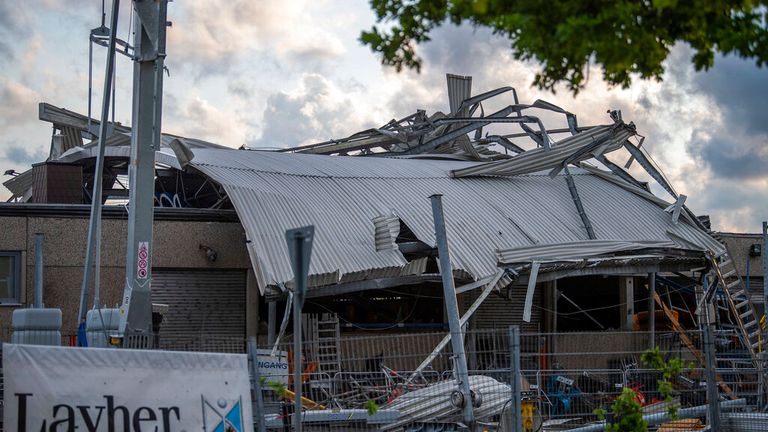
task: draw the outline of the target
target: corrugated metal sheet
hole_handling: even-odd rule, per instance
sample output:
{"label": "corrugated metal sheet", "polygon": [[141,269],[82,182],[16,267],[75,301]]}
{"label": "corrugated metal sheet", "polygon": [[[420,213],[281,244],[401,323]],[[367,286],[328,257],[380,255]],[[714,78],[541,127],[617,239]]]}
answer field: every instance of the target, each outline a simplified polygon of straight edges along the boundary
{"label": "corrugated metal sheet", "polygon": [[[463,76],[451,74],[446,74],[447,80],[448,94],[451,113],[458,113],[458,110],[464,100],[469,98],[471,95],[472,76]],[[466,109],[465,111],[462,116],[466,115]]]}
{"label": "corrugated metal sheet", "polygon": [[[451,178],[452,171],[479,165],[472,162],[349,157],[250,151],[196,149],[192,165],[223,185],[230,197],[250,240],[248,246],[260,287],[284,283],[292,279],[284,233],[286,229],[312,224],[317,227],[310,273],[310,286],[332,283],[351,273],[370,278],[401,275],[407,262],[398,250],[376,251],[374,217],[389,214],[399,217],[422,242],[435,246],[434,230],[429,195],[443,193],[446,227],[453,267],[477,279],[494,273],[497,268],[496,251],[534,245],[576,242],[587,239],[563,176],[552,178],[543,173],[510,177]],[[670,242],[669,230],[694,243],[708,235],[683,220],[676,225],[660,206],[582,169],[575,168],[571,171],[598,239],[609,240]]]}
{"label": "corrugated metal sheet", "polygon": [[395,216],[390,215],[388,216],[379,216],[374,218],[373,221],[375,228],[375,243],[377,251],[398,249],[397,248],[396,240],[400,230],[400,220]]}
{"label": "corrugated metal sheet", "polygon": [[538,245],[498,251],[498,259],[500,264],[506,264],[525,263],[534,261],[545,262],[576,260],[620,252],[634,252],[649,249],[662,249],[679,247],[675,243],[668,241],[631,241],[609,240],[587,240],[585,241]]}
{"label": "corrugated metal sheet", "polygon": [[161,338],[171,345],[178,341],[196,340],[202,338],[212,343],[217,337],[232,338],[245,338],[245,301],[246,275],[244,271],[222,270],[154,270],[152,277],[152,303],[168,304],[169,308],[161,327]]}
{"label": "corrugated metal sheet", "polygon": [[[175,139],[182,139],[187,147],[194,149],[210,148],[223,149],[230,149],[230,148],[200,140],[180,137],[164,133],[161,137],[161,149],[155,152],[155,163],[164,165],[179,169],[181,168],[178,162],[175,154],[169,144]],[[131,136],[129,132],[124,133],[115,133],[107,138],[105,145],[105,157],[122,157],[126,158],[130,157],[130,152]],[[98,153],[98,141],[92,141],[86,145],[71,148],[58,157],[56,161],[67,162],[74,162],[83,159],[96,157]]]}
{"label": "corrugated metal sheet", "polygon": [[3,182],[3,184],[14,196],[20,196],[24,195],[27,190],[31,191],[34,181],[34,174],[32,168],[26,171]]}
{"label": "corrugated metal sheet", "polygon": [[592,152],[606,153],[620,148],[626,140],[635,134],[634,128],[624,124],[615,125],[594,127],[578,134],[565,138],[554,145],[548,150],[542,147],[530,150],[506,160],[478,165],[468,168],[460,169],[453,172],[454,177],[462,177],[480,175],[498,175],[513,176],[532,173],[561,166],[567,159],[572,158],[571,163],[589,159],[593,157]]}

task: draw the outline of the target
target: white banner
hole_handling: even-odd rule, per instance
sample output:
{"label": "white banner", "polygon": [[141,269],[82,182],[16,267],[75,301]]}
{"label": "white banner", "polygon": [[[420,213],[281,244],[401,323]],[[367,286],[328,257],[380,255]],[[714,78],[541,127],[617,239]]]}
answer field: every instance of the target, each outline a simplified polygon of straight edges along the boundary
{"label": "white banner", "polygon": [[267,383],[279,383],[284,385],[288,385],[288,371],[289,369],[287,356],[287,352],[283,351],[277,351],[274,356],[271,349],[259,349],[256,351],[257,359],[257,366],[259,370],[260,377]]}
{"label": "white banner", "polygon": [[137,432],[204,431],[208,432],[253,431],[247,355],[241,354],[224,354],[89,348],[77,348],[3,344],[4,398],[4,428],[21,432],[64,432],[130,431]]}

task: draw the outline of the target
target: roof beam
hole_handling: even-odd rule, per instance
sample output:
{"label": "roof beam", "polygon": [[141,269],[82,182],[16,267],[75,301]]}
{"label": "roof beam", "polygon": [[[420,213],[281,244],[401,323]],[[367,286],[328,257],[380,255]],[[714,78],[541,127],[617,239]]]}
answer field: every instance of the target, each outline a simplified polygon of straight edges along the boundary
{"label": "roof beam", "polygon": [[346,294],[354,292],[378,289],[384,289],[398,286],[409,285],[415,285],[427,283],[436,283],[441,281],[440,274],[430,274],[432,275],[410,276],[364,280],[356,282],[345,283],[316,287],[311,287],[306,294],[306,298],[314,298]]}
{"label": "roof beam", "polygon": [[589,238],[593,240],[597,238],[590,220],[584,208],[576,187],[575,182],[567,167],[564,168],[565,174],[565,178],[573,201]]}

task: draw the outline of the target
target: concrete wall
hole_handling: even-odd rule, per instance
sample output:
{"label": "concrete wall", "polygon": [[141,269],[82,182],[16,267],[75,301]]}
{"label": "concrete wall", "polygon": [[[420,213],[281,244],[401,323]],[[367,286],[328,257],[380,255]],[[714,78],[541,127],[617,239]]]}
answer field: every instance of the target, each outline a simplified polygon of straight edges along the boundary
{"label": "concrete wall", "polygon": [[750,245],[757,243],[762,244],[762,234],[745,234],[719,233],[725,243],[729,253],[732,258],[737,269],[742,278],[746,277],[746,269],[748,259],[749,261],[751,277],[763,277],[762,264],[762,256],[750,257],[748,252]]}
{"label": "concrete wall", "polygon": [[[9,332],[11,314],[14,309],[27,306],[34,301],[34,281],[35,233],[45,234],[44,251],[44,302],[47,307],[61,308],[63,313],[62,335],[75,334],[85,256],[88,222],[87,217],[35,216],[0,216],[0,226],[2,230],[0,237],[0,250],[21,251],[25,262],[22,289],[22,305],[0,305],[0,332]],[[156,220],[154,224],[154,235],[153,268],[196,269],[250,269],[250,263],[246,248],[243,227],[237,222]],[[101,303],[111,307],[119,304],[124,285],[127,224],[126,219],[104,219],[103,224],[101,287]],[[201,243],[218,251],[216,262],[210,262],[199,248]],[[4,339],[6,335],[0,333],[0,338]]]}

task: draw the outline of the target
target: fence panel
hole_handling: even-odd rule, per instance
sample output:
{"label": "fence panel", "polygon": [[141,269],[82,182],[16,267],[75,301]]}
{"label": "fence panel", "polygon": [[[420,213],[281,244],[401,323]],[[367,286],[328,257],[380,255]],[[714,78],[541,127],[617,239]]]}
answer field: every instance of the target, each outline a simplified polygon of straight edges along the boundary
{"label": "fence panel", "polygon": [[[693,430],[708,425],[707,365],[703,364],[702,335],[695,331],[688,332],[686,340],[676,333],[656,333],[654,341],[663,359],[681,359],[685,367],[680,372],[667,377],[673,392],[671,401],[664,400],[660,387],[661,373],[642,363],[642,355],[651,345],[650,334],[642,332],[611,332],[586,333],[525,333],[521,335],[520,359],[522,382],[522,416],[525,431],[604,430],[598,413],[602,410],[612,422],[611,407],[626,388],[631,390],[652,430]],[[330,348],[327,341],[309,340],[302,345],[303,368],[300,386],[303,399],[302,424],[306,430],[414,431],[458,430],[463,420],[460,407],[463,402],[453,374],[454,356],[449,342],[440,351],[434,352],[446,333],[344,334]],[[511,430],[511,380],[514,375],[508,329],[468,331],[465,335],[465,348],[473,393],[468,402],[473,404],[474,421],[485,430]],[[761,365],[753,363],[732,332],[718,331],[715,336],[716,348],[714,370],[718,384],[718,401],[721,405],[720,430],[730,431],[768,430],[764,381]],[[280,374],[262,373],[264,408],[261,416],[269,430],[289,430],[296,387],[292,380],[293,348],[289,338],[274,346],[259,346],[261,356],[272,351],[288,359],[289,370]],[[151,346],[166,350],[246,353],[247,342],[239,338],[197,338],[165,340],[161,336],[149,338]],[[676,407],[684,418],[673,421],[666,415],[670,407]],[[71,345],[75,339],[65,335],[62,345]],[[424,367],[418,368],[432,354],[433,359]]]}

